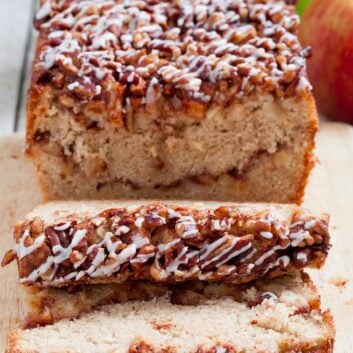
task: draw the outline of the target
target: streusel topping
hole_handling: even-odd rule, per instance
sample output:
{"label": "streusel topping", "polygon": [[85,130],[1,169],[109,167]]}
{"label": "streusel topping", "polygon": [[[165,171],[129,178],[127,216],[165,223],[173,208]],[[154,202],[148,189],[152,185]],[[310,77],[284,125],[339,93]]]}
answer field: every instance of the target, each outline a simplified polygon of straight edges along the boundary
{"label": "streusel topping", "polygon": [[294,268],[298,269],[317,263],[322,263],[329,249],[328,216],[315,217],[295,212],[289,220],[284,220],[276,216],[270,209],[258,210],[225,206],[214,209],[205,209],[199,210],[185,207],[168,205],[157,202],[131,210],[120,208],[108,209],[94,216],[73,213],[53,223],[48,223],[37,217],[27,222],[19,223],[15,230],[16,246],[5,254],[2,265],[6,265],[17,258],[19,265],[20,283],[41,283],[45,285],[63,285],[71,282],[96,280],[114,277],[120,282],[126,279],[147,279],[164,283],[191,280],[222,281],[237,283],[246,282],[266,275],[272,271],[281,270],[286,272]]}
{"label": "streusel topping", "polygon": [[34,69],[34,78],[40,83],[51,82],[70,96],[84,102],[102,97],[118,85],[123,107],[131,105],[131,98],[139,97],[139,104],[154,104],[162,95],[172,98],[185,98],[205,103],[225,100],[231,96],[240,98],[253,92],[270,92],[277,96],[292,96],[311,89],[305,74],[305,58],[310,53],[301,47],[297,37],[299,18],[292,6],[281,0],[89,0],[48,0],[43,2],[35,17],[35,26],[41,33],[39,56]]}

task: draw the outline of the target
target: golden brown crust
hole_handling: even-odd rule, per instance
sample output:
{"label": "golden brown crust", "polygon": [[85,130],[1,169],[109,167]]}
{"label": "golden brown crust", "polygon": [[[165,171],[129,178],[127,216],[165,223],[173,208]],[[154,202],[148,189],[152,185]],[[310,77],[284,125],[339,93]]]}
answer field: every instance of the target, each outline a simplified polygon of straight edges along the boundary
{"label": "golden brown crust", "polygon": [[25,351],[19,347],[20,342],[20,337],[21,331],[17,331],[10,331],[8,335],[8,343],[6,353],[40,353],[40,352],[33,350],[30,351],[28,350]]}
{"label": "golden brown crust", "polygon": [[305,188],[309,180],[310,174],[315,164],[315,157],[314,153],[315,143],[315,137],[318,130],[318,119],[315,102],[314,98],[312,94],[306,94],[306,99],[309,106],[310,113],[309,118],[310,122],[307,129],[308,135],[307,144],[307,148],[305,153],[304,162],[304,169],[301,180],[297,189],[296,197],[289,201],[295,203],[299,205],[303,202],[304,196]]}

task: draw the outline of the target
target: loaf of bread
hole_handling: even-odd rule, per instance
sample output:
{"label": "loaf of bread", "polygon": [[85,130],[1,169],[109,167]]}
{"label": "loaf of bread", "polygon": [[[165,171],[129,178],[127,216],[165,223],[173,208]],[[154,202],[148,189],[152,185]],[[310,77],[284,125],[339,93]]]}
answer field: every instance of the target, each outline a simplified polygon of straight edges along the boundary
{"label": "loaf of bread", "polygon": [[301,46],[297,38],[299,18],[288,0],[231,0],[139,1],[102,0],[79,1],[42,0],[42,5],[36,15],[35,24],[39,34],[28,101],[27,152],[35,165],[47,199],[165,198],[300,203],[313,161],[314,138],[317,128],[317,116],[314,101],[306,74],[306,58],[311,52]]}
{"label": "loaf of bread", "polygon": [[[75,353],[151,353],[157,352],[172,353],[290,353],[298,352],[313,353],[332,353],[335,330],[331,314],[320,310],[320,299],[315,288],[306,274],[296,274],[266,281],[258,281],[252,286],[238,292],[236,296],[226,297],[214,287],[212,294],[207,295],[198,305],[174,305],[168,295],[148,302],[135,301],[107,306],[100,310],[85,314],[75,320],[63,320],[53,325],[25,330],[14,331],[9,334],[8,353],[31,353],[35,352],[46,353],[66,352]],[[199,290],[193,293],[203,297],[203,292]],[[213,295],[218,298],[212,300]]]}
{"label": "loaf of bread", "polygon": [[17,258],[20,283],[44,286],[59,286],[95,283],[123,282],[130,279],[145,279],[161,283],[182,282],[188,280],[219,281],[237,284],[263,277],[274,277],[306,267],[321,267],[329,249],[328,215],[316,216],[295,205],[263,204],[192,203],[179,201],[174,203],[146,202],[63,201],[44,204],[38,207],[14,228],[15,247],[6,253],[3,260],[3,266]]}

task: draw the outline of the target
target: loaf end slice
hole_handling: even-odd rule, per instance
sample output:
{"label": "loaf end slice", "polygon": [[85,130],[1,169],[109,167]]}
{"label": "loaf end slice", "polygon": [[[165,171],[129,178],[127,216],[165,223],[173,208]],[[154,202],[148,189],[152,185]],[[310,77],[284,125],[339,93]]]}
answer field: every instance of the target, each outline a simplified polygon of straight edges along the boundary
{"label": "loaf end slice", "polygon": [[290,353],[294,352],[317,353],[332,353],[335,331],[333,320],[329,311],[321,312],[319,295],[307,274],[297,274],[258,283],[252,287],[245,289],[239,298],[224,297],[216,299],[208,299],[197,305],[174,305],[168,296],[147,302],[136,301],[106,306],[101,310],[82,315],[78,320],[64,320],[48,326],[10,332],[8,342],[8,353],[32,353],[36,352],[47,353],[61,352],[80,353],[132,353],[141,352],[214,353],[221,352],[244,353]]}

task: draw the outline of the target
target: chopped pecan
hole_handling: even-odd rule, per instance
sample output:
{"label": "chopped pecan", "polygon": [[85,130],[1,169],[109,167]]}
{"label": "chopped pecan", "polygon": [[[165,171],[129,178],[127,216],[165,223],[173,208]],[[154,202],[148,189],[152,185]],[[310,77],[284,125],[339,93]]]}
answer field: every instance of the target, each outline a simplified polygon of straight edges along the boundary
{"label": "chopped pecan", "polygon": [[166,222],[165,218],[161,217],[161,216],[154,212],[150,213],[149,213],[144,217],[144,221],[143,223],[147,228],[154,229],[160,227],[165,224],[166,224]]}
{"label": "chopped pecan", "polygon": [[4,267],[6,266],[14,260],[16,259],[17,255],[15,251],[11,249],[4,254],[1,264],[2,267]]}
{"label": "chopped pecan", "polygon": [[52,248],[57,245],[60,245],[61,243],[58,234],[54,231],[54,227],[46,227],[45,231],[46,237],[47,237]]}
{"label": "chopped pecan", "polygon": [[83,260],[83,255],[78,250],[74,250],[71,254],[69,260],[70,258],[70,262],[74,265],[82,260]]}
{"label": "chopped pecan", "polygon": [[42,220],[38,217],[35,217],[32,222],[31,227],[31,235],[35,238],[40,234],[42,233],[44,229],[44,225]]}

